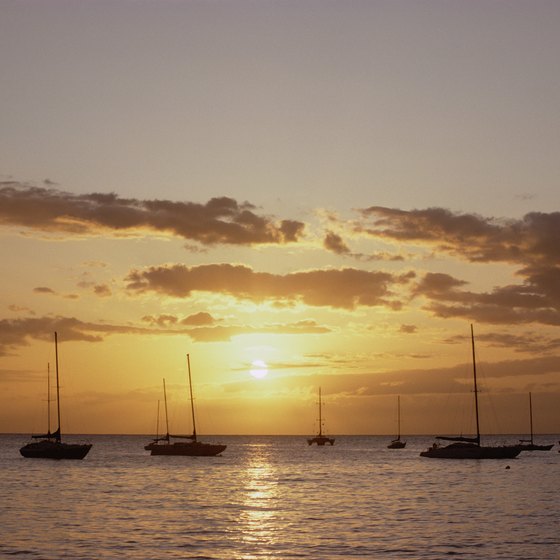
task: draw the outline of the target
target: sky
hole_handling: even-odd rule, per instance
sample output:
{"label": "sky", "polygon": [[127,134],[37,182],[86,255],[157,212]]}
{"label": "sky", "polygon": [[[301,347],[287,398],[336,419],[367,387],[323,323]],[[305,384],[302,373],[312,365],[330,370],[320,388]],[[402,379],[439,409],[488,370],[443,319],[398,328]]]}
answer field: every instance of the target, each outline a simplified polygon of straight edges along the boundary
{"label": "sky", "polygon": [[62,430],[67,433],[154,433],[165,379],[172,432],[190,430],[186,354],[190,355],[199,434],[309,434],[318,431],[318,389],[322,387],[324,430],[332,434],[395,434],[399,395],[402,434],[473,433],[471,323],[475,332],[482,433],[528,433],[528,398],[532,394],[534,431],[560,433],[560,116],[559,3],[555,1],[243,0],[180,1],[110,0],[0,0],[0,258],[0,432],[38,433],[46,429],[49,388],[54,393],[54,331],[58,332]]}

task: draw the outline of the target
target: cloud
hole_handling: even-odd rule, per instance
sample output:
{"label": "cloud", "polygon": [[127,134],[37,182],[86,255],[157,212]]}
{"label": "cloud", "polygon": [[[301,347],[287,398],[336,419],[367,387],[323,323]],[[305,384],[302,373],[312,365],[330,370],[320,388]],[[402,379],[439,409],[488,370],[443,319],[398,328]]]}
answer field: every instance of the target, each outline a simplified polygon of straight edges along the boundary
{"label": "cloud", "polygon": [[185,335],[196,341],[204,342],[217,341],[229,341],[232,337],[248,334],[321,334],[332,332],[329,328],[317,324],[313,319],[284,324],[244,325],[215,325],[215,320],[208,314],[201,312],[181,320],[173,315],[147,316],[141,318],[144,323],[148,323],[149,327],[140,327],[132,325],[116,325],[85,322],[73,317],[52,317],[9,319],[0,320],[0,356],[11,355],[18,347],[27,346],[31,340],[52,341],[54,331],[58,332],[60,341],[76,341],[96,343],[104,340],[105,336],[114,334],[145,335]]}
{"label": "cloud", "polygon": [[328,250],[333,252],[336,254],[346,254],[350,253],[350,249],[348,247],[344,242],[341,236],[331,231],[328,231],[324,239],[324,247]]}
{"label": "cloud", "polygon": [[180,298],[188,298],[195,292],[211,292],[256,302],[273,301],[301,302],[311,306],[326,306],[338,308],[353,309],[359,306],[384,306],[396,309],[402,307],[392,290],[393,286],[406,284],[414,277],[413,273],[395,275],[385,272],[371,272],[350,268],[296,272],[284,275],[256,272],[244,265],[216,264],[189,267],[177,264],[132,271],[126,278],[128,290],[133,293],[143,293],[152,292]]}
{"label": "cloud", "polygon": [[[531,331],[527,331],[520,334],[512,334],[505,332],[501,332],[477,333],[476,340],[483,343],[487,346],[497,348],[504,348],[519,353],[530,353],[540,355],[550,354],[556,352],[560,346],[560,338],[547,336],[540,332],[537,334]],[[445,341],[452,344],[465,344],[465,336],[457,336],[451,337]]]}
{"label": "cloud", "polygon": [[41,286],[33,289],[33,292],[39,294],[45,294],[57,296],[61,297],[65,299],[70,299],[75,300],[80,298],[77,294],[61,294],[52,289],[48,287]]}
{"label": "cloud", "polygon": [[190,315],[181,321],[181,324],[185,325],[204,326],[210,325],[214,324],[215,320],[209,313],[205,312],[200,312],[195,314]]}
{"label": "cloud", "polygon": [[408,211],[374,206],[360,211],[364,222],[355,226],[356,231],[386,240],[429,245],[439,251],[471,262],[482,263],[500,262],[518,266],[516,274],[521,283],[497,287],[486,293],[475,293],[466,289],[467,283],[444,273],[429,273],[422,278],[413,290],[413,295],[422,295],[432,301],[426,308],[440,318],[462,317],[477,321],[497,324],[536,323],[560,326],[560,212],[546,213],[532,212],[517,220],[485,218],[475,214],[462,214],[439,208]]}
{"label": "cloud", "polygon": [[245,325],[217,326],[209,327],[201,327],[188,330],[188,335],[194,340],[198,342],[224,342],[229,341],[234,337],[243,335],[258,334],[294,335],[309,334],[325,334],[332,331],[328,328],[317,324],[316,322],[307,320],[289,324],[273,324],[256,327]]}
{"label": "cloud", "polygon": [[48,341],[53,340],[53,332],[58,331],[64,333],[63,340],[79,340],[91,342],[99,342],[103,338],[97,334],[92,334],[92,327],[74,318],[56,317],[46,317],[34,318],[8,319],[0,320],[0,356],[6,355],[17,347],[28,345],[30,339]]}
{"label": "cloud", "polygon": [[40,286],[33,289],[34,294],[35,293],[44,294],[51,294],[53,295],[57,293],[49,287]]}
{"label": "cloud", "polygon": [[325,249],[338,255],[348,256],[359,261],[371,262],[376,261],[404,261],[404,256],[392,254],[385,252],[378,252],[371,254],[358,253],[352,252],[341,236],[331,231],[327,231],[323,243]]}
{"label": "cloud", "polygon": [[560,212],[545,213],[537,212],[529,213],[520,219],[505,219],[487,218],[474,214],[457,213],[441,208],[432,208],[408,211],[377,206],[373,206],[359,211],[366,223],[356,225],[357,230],[373,236],[401,242],[421,243],[433,245],[439,250],[475,262],[541,263],[560,262]]}
{"label": "cloud", "polygon": [[543,269],[527,269],[522,273],[530,275],[523,284],[506,286],[494,288],[491,292],[478,293],[460,289],[468,283],[442,273],[429,273],[419,280],[413,290],[413,296],[423,295],[432,301],[425,308],[440,318],[460,317],[485,323],[504,324],[539,323],[560,326],[560,307],[559,303],[560,269],[551,267]]}
{"label": "cloud", "polygon": [[111,295],[112,294],[111,290],[109,286],[104,284],[99,284],[94,286],[93,290],[96,295],[102,297],[107,297]]}
{"label": "cloud", "polygon": [[0,224],[25,227],[45,232],[54,232],[75,235],[87,235],[111,232],[116,235],[133,234],[142,231],[170,234],[205,245],[224,244],[243,245],[266,244],[281,244],[298,241],[304,231],[304,223],[293,220],[277,220],[255,213],[255,207],[248,202],[242,203],[227,197],[212,198],[205,204],[190,202],[177,202],[165,200],[142,200],[121,198],[115,194],[105,194],[95,193],[78,195],[51,188],[35,187],[14,182],[0,183]]}
{"label": "cloud", "polygon": [[166,314],[155,316],[146,316],[142,317],[142,321],[146,322],[152,325],[156,325],[162,327],[166,327],[175,325],[196,326],[205,326],[212,325],[217,321],[208,313],[204,312],[200,312],[188,316],[182,319],[174,315]]}

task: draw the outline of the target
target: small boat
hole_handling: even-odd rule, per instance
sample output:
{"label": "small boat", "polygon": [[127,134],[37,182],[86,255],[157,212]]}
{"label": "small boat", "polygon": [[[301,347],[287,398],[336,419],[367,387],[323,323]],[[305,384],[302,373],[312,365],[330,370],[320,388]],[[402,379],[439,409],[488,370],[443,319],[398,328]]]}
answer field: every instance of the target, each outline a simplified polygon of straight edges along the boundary
{"label": "small boat", "polygon": [[169,442],[168,416],[167,413],[167,403],[166,394],[165,379],[163,379],[164,400],[165,406],[165,412],[167,431],[166,435],[159,437],[159,429],[160,407],[160,401],[158,400],[157,412],[156,425],[156,437],[148,444],[144,446],[144,450],[150,450],[161,441],[165,441]]}
{"label": "small boat", "polygon": [[520,445],[504,446],[482,446],[480,442],[480,436],[477,381],[475,351],[475,347],[473,326],[471,324],[471,338],[473,370],[474,397],[475,403],[476,431],[476,437],[469,437],[459,436],[455,437],[447,436],[437,436],[436,439],[442,440],[453,441],[454,443],[444,446],[435,443],[425,451],[421,452],[419,456],[431,458],[454,459],[508,459],[515,458],[521,451]]}
{"label": "small boat", "polygon": [[522,451],[547,451],[551,450],[554,444],[535,444],[533,436],[533,428],[532,405],[532,399],[531,392],[529,392],[529,407],[530,429],[530,440],[520,439],[520,446]]}
{"label": "small boat", "polygon": [[387,447],[390,449],[403,449],[406,445],[406,441],[403,442],[401,439],[400,430],[400,396],[398,396],[397,401],[397,417],[398,433],[396,438],[391,441]]}
{"label": "small boat", "polygon": [[323,423],[322,418],[322,413],[321,392],[321,388],[319,388],[319,433],[314,437],[306,439],[309,446],[315,443],[319,446],[323,446],[327,444],[333,445],[335,440],[334,438],[330,438],[322,434],[322,428]]}
{"label": "small boat", "polygon": [[56,379],[56,393],[58,429],[53,433],[50,432],[50,369],[48,377],[48,410],[47,433],[40,435],[32,435],[32,439],[40,439],[41,441],[29,443],[20,449],[21,455],[26,458],[67,459],[81,460],[87,455],[93,444],[66,443],[61,440],[60,404],[58,352],[57,332],[54,333],[55,345]]}
{"label": "small boat", "polygon": [[[164,390],[166,421],[166,426],[167,430],[166,435],[159,437],[156,433],[156,438],[149,444],[145,446],[145,450],[150,450],[151,455],[180,456],[217,456],[226,449],[227,445],[208,443],[199,441],[197,437],[191,374],[190,359],[190,355],[187,354],[188,375],[193,429],[192,435],[171,435],[169,431],[167,409],[167,403],[164,380]],[[191,440],[187,441],[172,442],[171,438]]]}

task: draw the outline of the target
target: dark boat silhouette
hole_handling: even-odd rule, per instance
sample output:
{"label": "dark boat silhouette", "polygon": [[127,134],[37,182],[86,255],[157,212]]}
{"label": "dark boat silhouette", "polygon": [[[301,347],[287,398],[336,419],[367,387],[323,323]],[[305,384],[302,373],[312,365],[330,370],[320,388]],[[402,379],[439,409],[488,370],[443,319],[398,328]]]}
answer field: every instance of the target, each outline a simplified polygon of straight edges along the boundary
{"label": "dark boat silhouette", "polygon": [[535,444],[533,434],[533,426],[532,403],[532,399],[531,392],[529,392],[529,407],[530,429],[530,440],[520,439],[520,446],[522,451],[546,451],[551,450],[554,444]]}
{"label": "dark boat silhouette", "polygon": [[308,445],[317,444],[315,445],[322,446],[328,444],[332,446],[335,440],[334,438],[330,438],[322,434],[322,427],[323,423],[322,416],[321,390],[319,387],[319,432],[316,436],[307,439]]}
{"label": "dark boat silhouette", "polygon": [[60,403],[59,378],[57,332],[54,333],[55,345],[56,383],[56,389],[57,415],[58,427],[53,434],[50,431],[50,376],[48,384],[48,412],[47,433],[40,435],[32,435],[32,439],[40,439],[41,441],[29,443],[20,449],[21,455],[26,458],[65,459],[81,460],[87,455],[93,444],[66,443],[61,440]]}
{"label": "dark boat silhouette", "polygon": [[398,396],[397,401],[397,422],[398,430],[397,437],[391,441],[387,447],[390,449],[403,449],[406,445],[406,441],[401,441],[400,426],[400,396]]}
{"label": "dark boat silhouette", "polygon": [[480,438],[477,379],[476,370],[475,347],[473,326],[471,324],[471,336],[475,408],[476,424],[476,437],[471,437],[459,436],[455,437],[449,436],[437,436],[436,439],[449,441],[453,441],[454,443],[444,446],[435,443],[425,451],[420,453],[421,457],[448,459],[504,459],[515,458],[521,451],[520,445],[506,446],[481,446]]}
{"label": "dark boat silhouette", "polygon": [[[165,436],[159,437],[156,433],[156,438],[149,444],[145,446],[145,450],[150,450],[151,455],[180,456],[215,456],[220,454],[226,449],[227,445],[208,443],[199,441],[197,437],[191,374],[190,359],[190,355],[187,354],[188,375],[193,431],[192,435],[171,435],[169,431],[167,409],[167,403],[164,379],[164,396],[165,402],[166,424],[167,431]],[[171,438],[182,439],[186,439],[191,441],[184,441],[172,442]]]}

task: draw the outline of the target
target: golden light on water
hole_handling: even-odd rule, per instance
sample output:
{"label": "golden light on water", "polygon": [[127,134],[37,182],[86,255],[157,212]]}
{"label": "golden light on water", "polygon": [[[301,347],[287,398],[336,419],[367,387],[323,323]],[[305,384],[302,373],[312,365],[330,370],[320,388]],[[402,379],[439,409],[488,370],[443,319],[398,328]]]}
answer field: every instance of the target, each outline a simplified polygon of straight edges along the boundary
{"label": "golden light on water", "polygon": [[[266,453],[261,453],[258,447],[266,447],[256,444],[254,453],[246,470],[244,510],[240,520],[243,531],[243,540],[250,545],[255,545],[267,543],[270,548],[274,546],[279,529],[277,515],[277,509],[279,498],[277,477],[275,470]],[[261,549],[258,558],[268,557],[267,552]]]}

